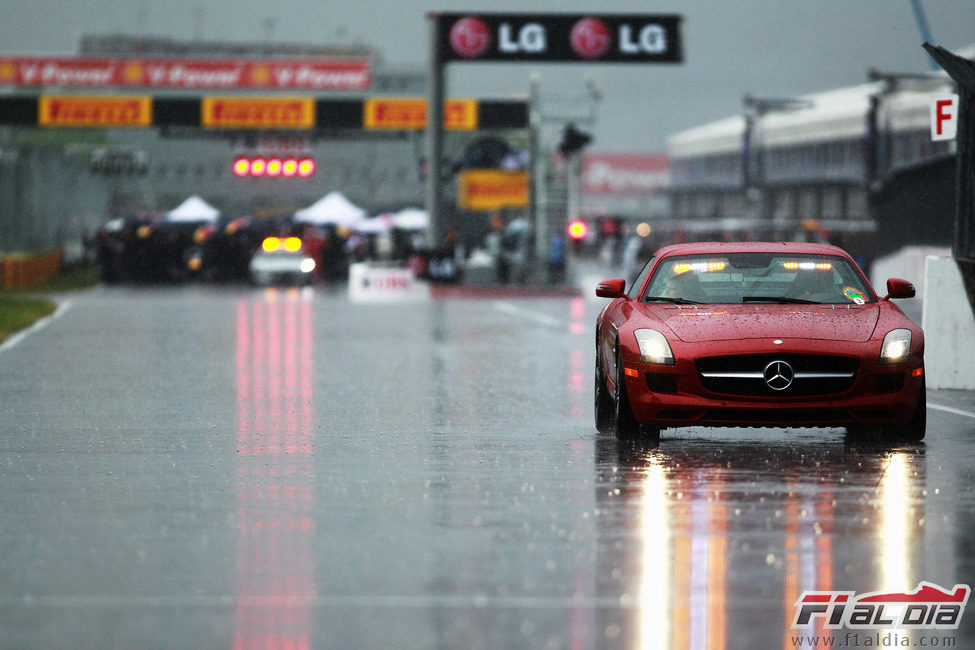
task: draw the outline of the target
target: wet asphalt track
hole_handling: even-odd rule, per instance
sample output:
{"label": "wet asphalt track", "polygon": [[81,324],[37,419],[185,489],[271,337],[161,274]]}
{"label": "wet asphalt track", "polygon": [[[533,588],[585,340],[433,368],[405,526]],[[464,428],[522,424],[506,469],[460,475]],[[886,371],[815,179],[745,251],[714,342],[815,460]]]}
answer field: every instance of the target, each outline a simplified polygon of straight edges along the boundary
{"label": "wet asphalt track", "polygon": [[385,305],[352,303],[341,290],[286,291],[188,286],[175,288],[101,288],[70,296],[56,317],[0,350],[0,647],[133,648],[793,648],[832,634],[837,647],[866,647],[881,640],[962,648],[975,646],[975,611],[963,615],[959,630],[803,630],[792,627],[796,601],[804,590],[910,591],[923,580],[947,588],[975,581],[975,394],[931,390],[928,439],[919,446],[896,446],[847,440],[841,430],[703,429],[665,431],[659,447],[597,435],[592,424],[593,321],[602,302],[590,297],[529,298],[501,295]]}

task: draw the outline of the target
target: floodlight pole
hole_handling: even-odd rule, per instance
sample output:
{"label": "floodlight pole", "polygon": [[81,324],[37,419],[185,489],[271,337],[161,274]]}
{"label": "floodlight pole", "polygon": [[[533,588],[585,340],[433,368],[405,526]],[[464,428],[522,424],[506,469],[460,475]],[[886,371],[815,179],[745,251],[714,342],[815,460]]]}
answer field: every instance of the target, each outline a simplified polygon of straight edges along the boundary
{"label": "floodlight pole", "polygon": [[535,238],[534,254],[536,260],[546,260],[548,255],[549,241],[549,225],[547,217],[540,205],[542,192],[541,190],[542,166],[540,158],[540,131],[542,118],[540,108],[540,80],[537,73],[533,73],[530,79],[529,112],[529,150],[530,154],[529,165],[529,218]]}
{"label": "floodlight pole", "polygon": [[442,245],[444,229],[442,210],[442,176],[444,83],[443,63],[439,43],[439,27],[441,16],[437,11],[427,13],[429,29],[428,36],[428,94],[427,105],[425,203],[429,218],[427,241],[432,250]]}
{"label": "floodlight pole", "polygon": [[760,139],[756,138],[756,129],[760,127],[762,119],[768,112],[798,110],[812,106],[812,101],[799,98],[761,98],[746,94],[742,100],[744,108],[744,125],[741,148],[742,168],[742,188],[746,202],[754,205],[754,210],[749,206],[749,212],[764,221],[772,217],[767,201],[766,182],[766,172],[764,160],[765,149],[764,136]]}

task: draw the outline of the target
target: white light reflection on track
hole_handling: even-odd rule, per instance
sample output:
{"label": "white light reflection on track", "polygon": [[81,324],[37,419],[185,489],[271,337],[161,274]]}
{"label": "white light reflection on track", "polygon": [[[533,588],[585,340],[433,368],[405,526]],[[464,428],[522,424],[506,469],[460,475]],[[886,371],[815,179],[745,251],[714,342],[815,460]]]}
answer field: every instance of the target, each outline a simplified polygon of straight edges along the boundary
{"label": "white light reflection on track", "polygon": [[298,650],[313,647],[310,608],[317,592],[312,553],[314,473],[313,446],[313,345],[311,307],[308,297],[296,291],[267,290],[262,301],[240,301],[237,307],[237,359],[238,454],[236,519],[238,528],[236,604],[234,650],[253,648],[293,648]]}
{"label": "white light reflection on track", "polygon": [[[737,630],[747,629],[755,638],[763,638],[763,647],[795,648],[798,631],[792,626],[801,593],[846,590],[901,593],[915,588],[919,578],[911,550],[918,539],[918,505],[911,496],[921,485],[918,471],[923,458],[897,451],[876,455],[859,451],[839,451],[816,463],[818,472],[811,476],[804,452],[795,466],[785,463],[783,490],[752,491],[752,481],[730,481],[722,466],[694,466],[698,456],[656,451],[641,459],[633,515],[641,545],[635,564],[639,577],[631,597],[624,592],[620,605],[634,608],[633,647],[663,650],[719,650],[735,646]],[[730,568],[737,567],[782,581],[773,585],[765,578],[769,596],[779,601],[759,604],[766,598],[758,594],[759,584],[751,584]],[[877,560],[873,566],[864,565],[849,574],[846,551],[837,544],[838,539]],[[801,634],[820,643],[841,645],[835,630],[824,628],[825,618]],[[756,521],[775,524],[765,535],[769,545],[749,550],[747,542]],[[849,539],[846,526],[865,525],[868,536]],[[867,503],[856,496],[866,489],[872,497]],[[738,599],[738,608],[729,609],[729,600]],[[755,600],[746,607],[741,601]]]}
{"label": "white light reflection on track", "polygon": [[910,537],[908,522],[910,508],[908,491],[909,486],[907,460],[902,452],[893,452],[888,456],[879,487],[879,501],[881,522],[879,531],[882,568],[880,591],[906,591],[914,587],[909,581],[909,571],[908,544]]}
{"label": "white light reflection on track", "polygon": [[672,598],[671,527],[665,468],[653,458],[647,468],[643,483],[642,508],[641,514],[642,520],[643,555],[641,568],[643,572],[639,606],[640,610],[639,641],[636,647],[644,650],[671,648]]}

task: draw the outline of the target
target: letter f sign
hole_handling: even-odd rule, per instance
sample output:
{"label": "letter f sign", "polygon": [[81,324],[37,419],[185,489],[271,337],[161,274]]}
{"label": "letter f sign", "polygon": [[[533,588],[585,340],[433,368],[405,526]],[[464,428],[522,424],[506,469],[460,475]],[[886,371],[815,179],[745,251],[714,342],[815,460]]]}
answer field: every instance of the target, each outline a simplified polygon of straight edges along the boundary
{"label": "letter f sign", "polygon": [[958,95],[952,94],[938,95],[933,98],[930,106],[931,122],[931,133],[933,141],[950,140],[955,139],[957,133],[959,101]]}

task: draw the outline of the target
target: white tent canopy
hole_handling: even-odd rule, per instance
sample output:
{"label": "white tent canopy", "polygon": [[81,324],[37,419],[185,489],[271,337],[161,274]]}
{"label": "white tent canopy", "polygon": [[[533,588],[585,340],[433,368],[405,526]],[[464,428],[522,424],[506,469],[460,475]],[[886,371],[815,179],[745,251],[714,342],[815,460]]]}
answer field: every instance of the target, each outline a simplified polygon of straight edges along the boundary
{"label": "white tent canopy", "polygon": [[395,213],[392,218],[393,224],[396,228],[407,230],[425,230],[429,224],[429,214],[424,210],[416,208],[405,208]]}
{"label": "white tent canopy", "polygon": [[339,192],[333,191],[307,208],[296,211],[294,217],[296,221],[321,225],[339,225],[348,226],[364,218],[366,214],[365,210],[355,205]]}
{"label": "white tent canopy", "polygon": [[393,228],[392,213],[384,213],[374,217],[361,219],[351,224],[351,229],[362,234],[382,234],[390,232]]}
{"label": "white tent canopy", "polygon": [[210,205],[199,196],[193,195],[185,200],[181,205],[166,213],[165,217],[167,221],[174,222],[199,222],[204,221],[211,222],[216,220],[220,215],[220,211],[216,208]]}

